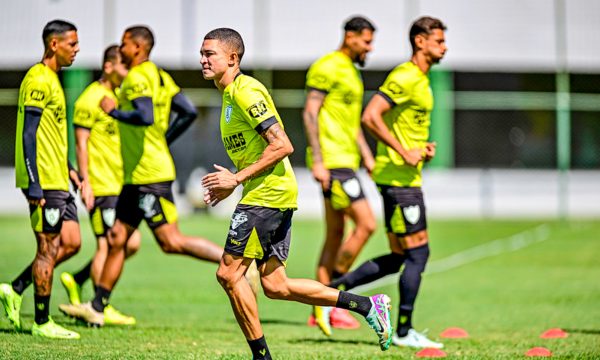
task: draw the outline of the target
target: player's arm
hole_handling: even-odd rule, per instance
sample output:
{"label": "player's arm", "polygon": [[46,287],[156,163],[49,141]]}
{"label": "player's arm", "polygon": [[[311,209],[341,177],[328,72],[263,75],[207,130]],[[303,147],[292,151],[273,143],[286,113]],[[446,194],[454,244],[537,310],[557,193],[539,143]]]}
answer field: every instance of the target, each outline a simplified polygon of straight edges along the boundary
{"label": "player's arm", "polygon": [[89,178],[89,170],[88,163],[89,165],[88,143],[90,135],[90,129],[82,126],[75,126],[76,148],[76,157],[80,175],[81,175],[83,184],[81,197],[88,210],[92,209],[94,202],[94,197]]}
{"label": "player's arm", "polygon": [[324,167],[319,138],[318,115],[326,96],[326,92],[317,89],[309,88],[303,112],[303,120],[308,143],[311,148],[312,156],[312,173],[314,178],[321,183],[322,188],[326,190],[329,186],[329,179],[330,175],[328,170]]}
{"label": "player's arm", "polygon": [[171,110],[175,112],[177,116],[170,124],[166,132],[166,140],[169,145],[183,133],[190,126],[197,116],[197,109],[188,97],[186,97],[181,91],[172,98]]}
{"label": "player's arm", "polygon": [[22,134],[22,138],[24,158],[29,182],[27,197],[31,203],[43,205],[44,204],[43,193],[39,180],[39,174],[37,166],[37,131],[40,123],[43,110],[42,108],[31,106],[24,106],[24,126]]}
{"label": "player's arm", "polygon": [[129,111],[123,111],[116,109],[116,105],[113,99],[105,96],[101,101],[100,106],[105,113],[118,120],[129,124],[143,126],[151,126],[154,122],[154,115],[152,98],[145,96],[139,97],[132,100],[132,104],[135,110]]}
{"label": "player's arm", "polygon": [[369,146],[364,136],[362,129],[359,130],[357,137],[357,141],[361,155],[363,164],[364,166],[370,175],[375,165],[375,161],[373,155]]}
{"label": "player's arm", "polygon": [[416,166],[422,158],[422,149],[404,149],[400,143],[391,133],[387,127],[383,119],[383,115],[393,107],[388,100],[382,95],[380,93],[376,93],[369,102],[363,113],[362,122],[375,138],[382,142],[395,151],[404,159],[406,163],[412,166]]}

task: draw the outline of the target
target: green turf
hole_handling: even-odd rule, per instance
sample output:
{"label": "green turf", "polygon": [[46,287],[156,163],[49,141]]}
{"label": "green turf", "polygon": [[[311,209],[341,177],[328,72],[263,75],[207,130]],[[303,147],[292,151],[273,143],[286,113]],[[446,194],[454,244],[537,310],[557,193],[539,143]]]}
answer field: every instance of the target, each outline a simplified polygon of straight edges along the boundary
{"label": "green turf", "polygon": [[[443,329],[454,326],[463,327],[472,336],[467,340],[444,340],[449,359],[524,359],[525,350],[537,346],[548,347],[554,354],[554,358],[573,359],[600,359],[600,240],[600,223],[592,221],[571,222],[515,221],[440,221],[430,220],[432,263],[475,246],[524,231],[546,222],[550,231],[549,239],[521,249],[470,263],[442,272],[426,275],[418,298],[414,322],[417,329],[428,328],[435,339]],[[132,328],[106,327],[102,329],[90,329],[76,325],[58,312],[57,305],[68,300],[55,276],[52,314],[56,321],[80,332],[81,341],[54,341],[34,338],[27,332],[33,321],[32,292],[27,289],[23,305],[24,333],[14,333],[4,314],[0,315],[0,359],[249,359],[250,355],[246,342],[232,316],[228,300],[214,278],[215,266],[184,257],[163,255],[145,229],[143,243],[139,254],[129,261],[112,299],[116,307],[137,317],[138,325]],[[328,340],[317,330],[304,325],[310,310],[306,305],[267,299],[261,295],[259,306],[264,329],[272,354],[278,359],[333,359],[416,358],[414,350],[393,348],[386,352],[380,351],[374,334],[364,325],[357,331],[338,331]],[[0,217],[0,281],[9,281],[32,259],[35,248],[26,217]],[[289,277],[313,277],[323,227],[319,221],[298,221],[294,223],[293,245],[288,265]],[[181,229],[190,234],[204,235],[221,244],[229,222],[204,216],[182,219]],[[60,267],[58,271],[73,271],[86,262],[95,249],[89,225],[85,219],[82,230],[84,241],[81,253]],[[387,251],[387,241],[380,229],[367,246],[359,261]],[[540,340],[540,332],[552,327],[560,327],[570,332],[567,339]],[[391,284],[375,290],[388,293],[393,299],[395,316],[398,302],[397,285]],[[83,298],[92,296],[89,285]]]}

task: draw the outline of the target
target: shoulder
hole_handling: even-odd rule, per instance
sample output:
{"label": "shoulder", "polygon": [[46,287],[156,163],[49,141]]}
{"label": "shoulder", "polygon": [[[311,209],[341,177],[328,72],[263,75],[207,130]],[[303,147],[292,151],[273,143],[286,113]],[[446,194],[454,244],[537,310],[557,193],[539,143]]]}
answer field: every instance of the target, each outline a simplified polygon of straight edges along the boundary
{"label": "shoulder", "polygon": [[241,74],[234,80],[232,90],[232,96],[235,98],[248,95],[259,92],[262,93],[267,93],[267,89],[261,82],[254,78],[250,76]]}
{"label": "shoulder", "polygon": [[420,74],[415,70],[415,66],[410,62],[406,62],[395,67],[388,75],[385,82],[388,84],[393,83],[397,84],[406,89],[414,87],[414,86],[421,78]]}
{"label": "shoulder", "polygon": [[336,69],[340,64],[339,54],[335,51],[327,54],[316,60],[309,68],[309,72],[321,72],[325,71],[329,72]]}

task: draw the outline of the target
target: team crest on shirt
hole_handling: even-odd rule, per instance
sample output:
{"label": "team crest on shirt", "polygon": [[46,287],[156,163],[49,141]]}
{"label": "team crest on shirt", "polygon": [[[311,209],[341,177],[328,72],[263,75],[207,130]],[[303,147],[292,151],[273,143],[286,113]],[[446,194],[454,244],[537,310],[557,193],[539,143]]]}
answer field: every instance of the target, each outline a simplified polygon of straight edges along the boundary
{"label": "team crest on shirt", "polygon": [[46,208],[44,211],[44,215],[47,222],[50,226],[54,226],[58,223],[60,216],[60,212],[58,208]]}
{"label": "team crest on shirt", "polygon": [[417,223],[420,217],[420,209],[419,205],[412,205],[414,206],[409,206],[405,207],[401,210],[403,210],[404,217],[406,221],[413,225]]}
{"label": "team crest on shirt", "polygon": [[361,190],[359,181],[355,178],[353,178],[343,183],[342,186],[344,190],[348,196],[354,198],[360,195],[360,190]]}
{"label": "team crest on shirt", "polygon": [[141,198],[139,202],[139,207],[144,211],[145,215],[143,215],[147,218],[151,218],[157,213],[154,209],[154,205],[156,201],[156,197],[152,194],[147,194]]}
{"label": "team crest on shirt", "polygon": [[236,229],[238,227],[242,224],[246,222],[248,219],[247,215],[244,213],[234,213],[231,220],[231,227],[232,229]]}
{"label": "team crest on shirt", "polygon": [[108,208],[102,210],[102,217],[104,222],[108,227],[112,227],[114,224],[116,216],[116,212],[114,208]]}
{"label": "team crest on shirt", "polygon": [[233,108],[230,104],[226,106],[225,111],[225,120],[228,125],[230,123]]}

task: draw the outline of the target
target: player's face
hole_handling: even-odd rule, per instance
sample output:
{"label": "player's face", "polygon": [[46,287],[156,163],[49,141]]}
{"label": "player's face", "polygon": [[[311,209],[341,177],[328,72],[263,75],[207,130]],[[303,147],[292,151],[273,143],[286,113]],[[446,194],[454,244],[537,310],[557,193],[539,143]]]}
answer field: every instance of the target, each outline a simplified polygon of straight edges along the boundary
{"label": "player's face", "polygon": [[63,34],[58,36],[51,40],[53,49],[56,55],[58,62],[61,67],[65,67],[69,66],[74,62],[76,55],[80,49],[78,41],[78,36],[76,31],[68,31]]}
{"label": "player's face", "polygon": [[200,51],[201,56],[200,63],[202,66],[202,73],[205,80],[212,80],[216,78],[220,78],[227,70],[230,62],[229,59],[231,54],[221,44],[219,40],[209,39],[204,40]]}
{"label": "player's face", "polygon": [[122,42],[119,49],[122,59],[122,61],[128,69],[129,68],[133,60],[138,52],[140,47],[138,43],[132,38],[130,33],[126,32],[122,38]]}
{"label": "player's face", "polygon": [[353,54],[352,58],[353,62],[358,63],[361,67],[365,65],[367,54],[373,49],[372,45],[373,39],[373,32],[369,29],[363,29],[360,33],[350,32],[349,35],[348,44]]}
{"label": "player's face", "polygon": [[123,80],[127,76],[128,71],[125,65],[122,61],[122,58],[118,53],[116,57],[110,64],[111,80],[115,86],[120,86]]}
{"label": "player's face", "polygon": [[429,58],[432,64],[437,64],[444,56],[447,50],[445,40],[444,31],[440,29],[434,29],[430,34],[426,36],[423,46],[423,51],[425,55]]}

